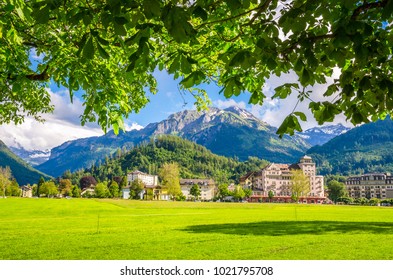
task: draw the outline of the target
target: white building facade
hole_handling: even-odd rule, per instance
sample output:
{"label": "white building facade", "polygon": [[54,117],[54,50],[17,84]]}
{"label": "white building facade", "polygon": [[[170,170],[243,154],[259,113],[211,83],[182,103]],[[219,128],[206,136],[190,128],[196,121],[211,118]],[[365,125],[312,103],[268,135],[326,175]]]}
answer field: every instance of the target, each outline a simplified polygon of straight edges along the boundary
{"label": "white building facade", "polygon": [[[130,195],[130,186],[132,182],[136,180],[139,180],[145,185],[145,189],[153,188],[157,186],[158,184],[158,176],[156,175],[152,175],[144,173],[138,170],[132,172],[127,174],[127,185],[122,191],[122,195],[124,199],[129,199]],[[144,190],[140,193],[141,198],[142,200],[146,191],[147,190]]]}
{"label": "white building facade", "polygon": [[180,183],[182,194],[186,197],[187,201],[195,198],[190,194],[191,187],[194,185],[198,185],[199,187],[201,192],[200,197],[201,200],[206,201],[212,200],[215,194],[215,190],[216,188],[214,180],[210,179],[182,179],[181,178]]}

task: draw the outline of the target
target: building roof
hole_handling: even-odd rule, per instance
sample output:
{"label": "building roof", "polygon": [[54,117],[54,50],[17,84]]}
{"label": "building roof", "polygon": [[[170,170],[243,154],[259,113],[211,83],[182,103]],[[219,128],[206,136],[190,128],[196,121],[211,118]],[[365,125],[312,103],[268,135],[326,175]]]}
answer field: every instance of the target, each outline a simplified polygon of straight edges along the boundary
{"label": "building roof", "polygon": [[300,170],[301,169],[299,165],[297,164],[292,164],[287,168],[290,170]]}
{"label": "building roof", "polygon": [[200,185],[204,184],[208,183],[207,184],[211,185],[215,184],[214,180],[212,179],[180,179],[180,183],[181,185],[192,184],[200,184]]}
{"label": "building roof", "polygon": [[250,177],[256,172],[252,171],[250,172],[249,172],[245,175],[240,177],[240,181],[244,181],[248,179]]}
{"label": "building roof", "polygon": [[133,174],[138,175],[136,174],[145,175],[149,175],[145,173],[138,170],[136,170],[132,172],[127,173],[129,174]]}

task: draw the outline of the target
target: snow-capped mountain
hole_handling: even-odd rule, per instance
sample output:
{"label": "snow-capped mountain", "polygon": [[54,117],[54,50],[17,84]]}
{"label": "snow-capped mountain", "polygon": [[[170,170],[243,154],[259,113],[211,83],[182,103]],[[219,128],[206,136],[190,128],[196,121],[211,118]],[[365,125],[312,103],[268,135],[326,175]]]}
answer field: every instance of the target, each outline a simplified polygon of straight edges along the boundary
{"label": "snow-capped mountain", "polygon": [[54,176],[59,176],[66,170],[74,171],[89,166],[102,160],[107,156],[113,154],[119,148],[129,149],[140,143],[148,141],[157,135],[166,134],[176,135],[206,147],[214,153],[230,157],[236,157],[241,160],[246,160],[251,156],[257,157],[271,161],[288,163],[293,162],[303,155],[310,146],[301,137],[291,137],[287,135],[280,139],[276,133],[276,128],[260,120],[249,112],[236,106],[225,109],[211,108],[207,111],[187,110],[172,114],[166,119],[156,123],[152,123],[140,130],[135,130],[127,132],[122,132],[117,136],[110,132],[103,136],[69,141],[51,150],[51,155],[49,160],[37,167],[41,171]]}
{"label": "snow-capped mountain", "polygon": [[312,146],[318,145],[322,145],[326,143],[337,136],[345,133],[350,130],[352,129],[348,127],[346,127],[340,123],[340,124],[333,125],[329,125],[318,127],[314,127],[306,130],[306,131],[299,133],[297,133],[298,136],[302,138]]}
{"label": "snow-capped mountain", "polygon": [[34,150],[30,151],[25,149],[22,147],[9,147],[11,151],[19,157],[33,166],[36,166],[41,164],[45,162],[49,159],[51,151],[49,150],[43,150],[45,151],[38,150]]}

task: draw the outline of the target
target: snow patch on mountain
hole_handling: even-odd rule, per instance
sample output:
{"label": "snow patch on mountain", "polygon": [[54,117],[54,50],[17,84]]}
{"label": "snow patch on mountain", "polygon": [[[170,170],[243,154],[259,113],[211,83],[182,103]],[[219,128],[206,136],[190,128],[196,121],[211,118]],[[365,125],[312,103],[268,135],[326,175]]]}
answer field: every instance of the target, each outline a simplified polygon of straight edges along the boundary
{"label": "snow patch on mountain", "polygon": [[352,129],[348,127],[346,127],[341,123],[339,124],[333,125],[329,125],[318,127],[310,128],[303,132],[297,133],[297,136],[301,137],[311,145],[313,146],[318,145],[322,145],[326,143],[335,137],[345,133],[350,130]]}

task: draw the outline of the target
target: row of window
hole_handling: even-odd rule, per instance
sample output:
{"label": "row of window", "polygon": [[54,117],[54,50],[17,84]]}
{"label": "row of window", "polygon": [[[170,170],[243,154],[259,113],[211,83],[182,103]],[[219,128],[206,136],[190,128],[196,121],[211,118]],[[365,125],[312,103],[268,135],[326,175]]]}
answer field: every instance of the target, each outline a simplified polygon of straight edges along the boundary
{"label": "row of window", "polygon": [[393,189],[393,186],[356,186],[352,187],[347,187],[349,190],[357,188],[355,189],[371,189],[369,188],[373,189],[375,188],[376,189]]}

